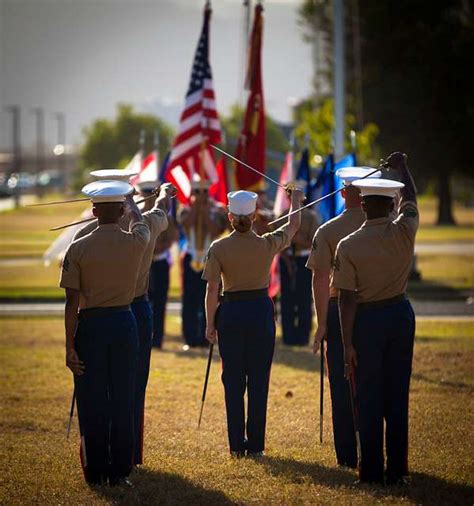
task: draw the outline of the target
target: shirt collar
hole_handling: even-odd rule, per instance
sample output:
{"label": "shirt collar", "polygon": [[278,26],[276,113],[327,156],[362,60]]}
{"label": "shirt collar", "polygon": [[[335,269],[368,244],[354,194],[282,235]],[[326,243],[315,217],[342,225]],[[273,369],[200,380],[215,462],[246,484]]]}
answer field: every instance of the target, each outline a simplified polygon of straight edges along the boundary
{"label": "shirt collar", "polygon": [[234,229],[232,233],[232,235],[240,236],[244,236],[246,237],[254,235],[256,235],[253,229],[251,228],[249,231],[245,232],[240,232]]}
{"label": "shirt collar", "polygon": [[109,231],[120,230],[120,228],[119,224],[115,223],[111,224],[104,224],[98,225],[98,229],[96,230],[103,231]]}
{"label": "shirt collar", "polygon": [[390,218],[391,217],[380,217],[382,218],[378,218],[370,219],[366,220],[362,226],[365,227],[373,226],[383,224],[389,223],[391,221]]}
{"label": "shirt collar", "polygon": [[363,211],[361,207],[350,207],[344,209],[343,214],[354,213],[363,213]]}

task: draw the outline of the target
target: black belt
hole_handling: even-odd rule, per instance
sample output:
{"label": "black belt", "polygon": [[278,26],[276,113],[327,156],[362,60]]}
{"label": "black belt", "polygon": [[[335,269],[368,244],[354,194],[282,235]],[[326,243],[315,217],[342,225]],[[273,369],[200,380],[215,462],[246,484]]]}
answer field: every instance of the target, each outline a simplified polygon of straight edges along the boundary
{"label": "black belt", "polygon": [[235,301],[239,301],[250,300],[254,299],[268,296],[268,289],[266,287],[265,289],[242,291],[226,292],[222,295],[220,300],[224,302]]}
{"label": "black belt", "polygon": [[88,319],[93,317],[104,316],[118,312],[129,311],[131,310],[130,305],[126,305],[122,306],[101,307],[93,308],[89,308],[80,310],[78,315],[80,320]]}
{"label": "black belt", "polygon": [[387,307],[406,300],[406,295],[407,294],[403,293],[396,296],[389,298],[381,300],[370,302],[357,303],[357,309],[360,310],[379,308]]}
{"label": "black belt", "polygon": [[148,296],[146,293],[142,295],[134,298],[132,302],[133,303],[143,301],[148,301]]}

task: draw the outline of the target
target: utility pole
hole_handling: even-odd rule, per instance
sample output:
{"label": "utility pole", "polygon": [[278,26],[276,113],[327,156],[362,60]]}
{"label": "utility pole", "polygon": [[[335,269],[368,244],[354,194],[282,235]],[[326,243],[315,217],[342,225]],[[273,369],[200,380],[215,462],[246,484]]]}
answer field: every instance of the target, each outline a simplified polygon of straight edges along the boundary
{"label": "utility pole", "polygon": [[353,0],[352,5],[353,3],[353,40],[354,62],[354,68],[356,93],[357,127],[359,132],[363,130],[364,120],[363,95],[362,79],[361,44],[360,28],[359,11],[358,0]]}
{"label": "utility pole", "polygon": [[[13,162],[11,169],[9,172],[9,179],[14,174],[20,174],[22,166],[21,145],[21,113],[20,106],[14,105],[5,107],[6,111],[11,112],[12,116],[12,140]],[[20,189],[18,185],[19,181],[19,177],[18,175],[17,184],[13,190],[13,194],[15,202],[15,207],[19,206]]]}
{"label": "utility pole", "polygon": [[334,82],[334,98],[335,120],[335,140],[334,153],[336,162],[343,156],[344,152],[345,109],[345,59],[344,36],[344,0],[333,0],[333,40]]}
{"label": "utility pole", "polygon": [[65,156],[66,152],[66,133],[65,114],[62,112],[57,112],[53,114],[57,122],[57,143],[53,151],[57,158],[58,164],[58,168],[62,182],[61,186],[63,191],[65,191],[67,187],[68,179],[66,172]]}
{"label": "utility pole", "polygon": [[32,109],[32,113],[35,115],[36,123],[36,174],[37,178],[35,187],[37,195],[40,197],[41,191],[38,179],[38,174],[45,170],[44,145],[45,136],[44,111],[42,107],[36,107]]}

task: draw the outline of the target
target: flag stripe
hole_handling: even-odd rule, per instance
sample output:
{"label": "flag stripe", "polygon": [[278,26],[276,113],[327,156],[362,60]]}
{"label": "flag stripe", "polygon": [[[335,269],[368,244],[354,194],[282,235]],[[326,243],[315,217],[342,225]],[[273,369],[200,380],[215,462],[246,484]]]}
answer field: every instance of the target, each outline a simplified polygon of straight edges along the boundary
{"label": "flag stripe", "polygon": [[[178,186],[178,198],[185,203],[189,197],[191,185],[190,178],[197,172],[202,172],[201,176],[212,181],[218,178],[212,154],[206,149],[201,161],[200,153],[205,141],[215,143],[221,142],[221,127],[218,116],[209,58],[209,36],[210,10],[206,7],[204,15],[204,20],[194,59],[188,90],[186,96],[184,109],[181,115],[178,133],[174,141],[168,166],[166,170],[166,178]],[[201,162],[203,166],[201,171]]]}

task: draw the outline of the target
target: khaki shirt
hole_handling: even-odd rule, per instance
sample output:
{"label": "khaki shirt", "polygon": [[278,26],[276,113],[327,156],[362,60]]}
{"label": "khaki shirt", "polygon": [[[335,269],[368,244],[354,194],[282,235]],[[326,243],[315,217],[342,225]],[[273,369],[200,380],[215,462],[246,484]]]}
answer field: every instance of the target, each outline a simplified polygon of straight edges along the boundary
{"label": "khaki shirt", "polygon": [[407,201],[401,203],[398,218],[393,221],[388,217],[368,220],[357,231],[340,241],[337,247],[332,286],[336,288],[357,291],[357,302],[369,302],[387,299],[401,294],[406,291],[408,277],[411,269],[414,251],[415,237],[419,222],[419,215],[416,203]]}
{"label": "khaki shirt", "polygon": [[[314,235],[319,225],[319,222],[316,213],[308,208],[301,211],[301,224],[299,229],[296,233],[292,241],[295,247],[295,253],[300,254],[309,250]],[[306,243],[308,246],[304,246],[300,243]]]}
{"label": "khaki shirt", "polygon": [[[314,271],[318,270],[330,272],[331,281],[333,276],[333,266],[337,246],[340,240],[357,230],[364,222],[366,218],[363,210],[359,207],[352,207],[344,210],[343,213],[328,221],[318,228],[314,236],[312,243],[312,251],[305,266]],[[332,286],[330,288],[330,297],[337,297],[338,293],[337,289]]]}
{"label": "khaki shirt", "polygon": [[150,240],[150,229],[143,223],[136,223],[130,232],[123,231],[118,224],[111,224],[101,225],[87,235],[71,243],[66,253],[61,270],[60,287],[74,289],[80,291],[80,301],[78,306],[82,309],[100,307],[122,306],[130,304],[135,296],[135,289],[140,266],[144,252]]}
{"label": "khaki shirt", "polygon": [[[155,244],[158,237],[168,226],[168,220],[166,214],[161,209],[153,209],[142,214],[144,221],[148,226],[150,231],[150,240],[145,249],[140,267],[136,284],[135,297],[142,296],[148,292],[149,278],[149,273],[154,254]],[[76,233],[73,240],[75,241],[80,238],[85,236],[97,228],[97,219],[91,223],[86,225]],[[129,226],[129,218],[124,215],[119,219],[119,225],[122,230],[128,230]]]}
{"label": "khaki shirt", "polygon": [[212,243],[209,249],[202,277],[204,280],[217,282],[223,280],[223,288],[225,292],[255,290],[268,288],[270,281],[270,270],[273,258],[278,253],[289,246],[288,226],[286,225],[273,232],[259,236],[252,230],[244,233],[240,233],[234,230],[231,234]]}

